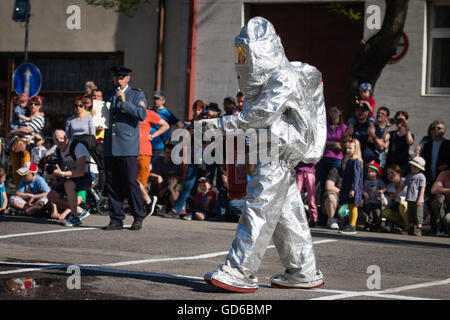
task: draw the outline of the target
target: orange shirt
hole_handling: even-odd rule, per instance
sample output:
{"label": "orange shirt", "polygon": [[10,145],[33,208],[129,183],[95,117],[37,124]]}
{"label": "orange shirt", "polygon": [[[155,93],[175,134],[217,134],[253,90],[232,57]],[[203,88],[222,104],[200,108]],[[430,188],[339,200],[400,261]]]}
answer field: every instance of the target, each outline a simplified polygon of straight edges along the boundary
{"label": "orange shirt", "polygon": [[156,113],[154,111],[148,110],[147,111],[147,116],[145,120],[140,122],[139,124],[140,140],[140,150],[139,154],[141,155],[150,156],[152,155],[152,146],[150,141],[148,137],[150,133],[152,126],[157,124],[161,121],[161,117]]}

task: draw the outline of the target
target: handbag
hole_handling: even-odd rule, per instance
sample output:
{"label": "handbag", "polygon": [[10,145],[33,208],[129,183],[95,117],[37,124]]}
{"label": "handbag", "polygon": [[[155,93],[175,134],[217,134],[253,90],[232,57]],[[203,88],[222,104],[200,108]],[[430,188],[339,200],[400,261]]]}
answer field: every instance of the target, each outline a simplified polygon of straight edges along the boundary
{"label": "handbag", "polygon": [[25,152],[27,149],[27,141],[21,137],[16,137],[16,138],[11,146],[10,150],[15,153],[25,153]]}

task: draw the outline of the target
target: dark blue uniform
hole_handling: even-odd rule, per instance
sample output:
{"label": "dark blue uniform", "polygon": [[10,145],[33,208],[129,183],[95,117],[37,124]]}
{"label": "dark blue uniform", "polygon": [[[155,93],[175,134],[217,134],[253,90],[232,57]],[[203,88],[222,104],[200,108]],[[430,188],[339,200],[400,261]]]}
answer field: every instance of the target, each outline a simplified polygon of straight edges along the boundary
{"label": "dark blue uniform", "polygon": [[110,108],[110,120],[108,128],[105,130],[104,145],[105,169],[106,183],[105,185],[108,195],[110,211],[110,224],[122,227],[125,214],[122,209],[123,198],[127,197],[135,221],[141,221],[146,217],[143,208],[143,201],[139,185],[137,181],[138,172],[137,157],[139,154],[139,121],[145,120],[146,114],[147,101],[143,91],[134,89],[128,86],[123,92],[126,98],[124,102],[120,101],[116,96],[115,92],[111,93],[105,100],[111,103]]}

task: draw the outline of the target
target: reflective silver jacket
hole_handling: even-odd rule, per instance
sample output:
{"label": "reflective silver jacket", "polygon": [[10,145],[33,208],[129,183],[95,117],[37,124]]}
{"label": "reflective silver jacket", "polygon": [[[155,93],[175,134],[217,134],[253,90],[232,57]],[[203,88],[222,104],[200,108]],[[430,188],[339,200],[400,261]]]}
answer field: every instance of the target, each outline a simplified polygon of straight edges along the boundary
{"label": "reflective silver jacket", "polygon": [[306,163],[319,161],[322,156],[326,139],[326,115],[323,94],[323,87],[321,74],[316,68],[305,63],[295,62],[290,63],[287,59],[280,39],[277,35],[273,26],[269,21],[261,17],[255,17],[250,20],[235,39],[235,48],[240,52],[241,58],[236,65],[240,89],[245,95],[244,110],[237,115],[223,116],[222,121],[223,128],[227,133],[237,129],[247,130],[252,128],[257,130],[266,129],[269,135],[274,135],[278,141],[279,161],[293,167],[301,161]]}

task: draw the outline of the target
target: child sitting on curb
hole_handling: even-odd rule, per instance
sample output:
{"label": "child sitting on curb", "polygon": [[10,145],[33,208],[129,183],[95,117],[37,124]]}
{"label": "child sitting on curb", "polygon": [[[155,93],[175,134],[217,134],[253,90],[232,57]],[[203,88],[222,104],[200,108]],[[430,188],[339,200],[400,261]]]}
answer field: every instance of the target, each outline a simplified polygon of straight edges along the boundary
{"label": "child sitting on curb", "polygon": [[200,177],[197,181],[198,182],[197,193],[195,196],[193,203],[192,208],[188,208],[188,213],[184,215],[181,215],[180,219],[187,220],[192,220],[192,218],[199,220],[206,220],[210,214],[215,202],[216,196],[215,192],[211,190],[211,185],[208,179],[204,177]]}

